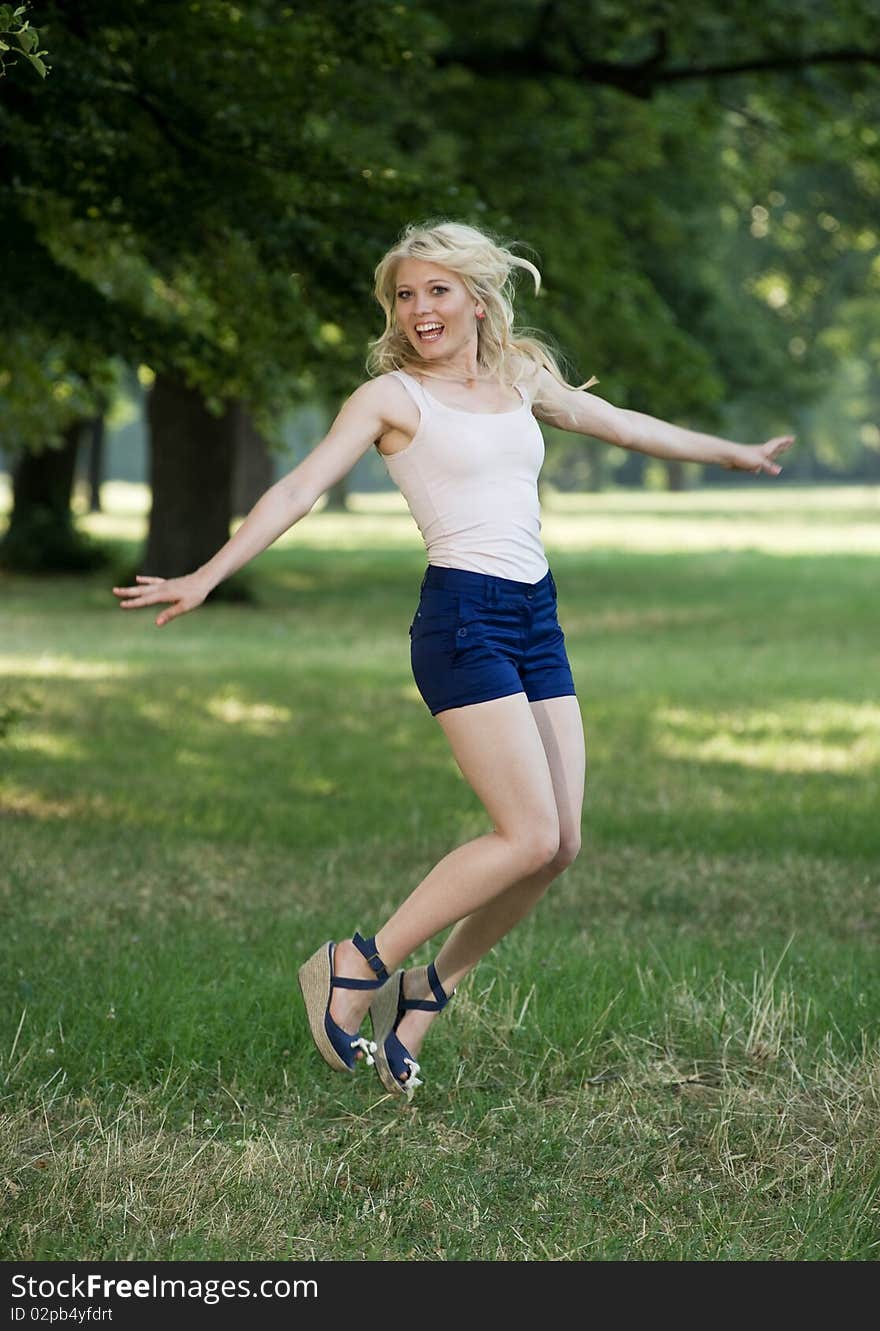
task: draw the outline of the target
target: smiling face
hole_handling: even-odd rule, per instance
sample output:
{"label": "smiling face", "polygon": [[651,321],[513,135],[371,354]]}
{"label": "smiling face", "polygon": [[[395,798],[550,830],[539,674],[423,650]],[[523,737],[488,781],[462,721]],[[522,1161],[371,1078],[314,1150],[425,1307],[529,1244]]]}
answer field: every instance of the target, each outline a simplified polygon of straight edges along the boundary
{"label": "smiling face", "polygon": [[396,275],[395,313],[398,324],[420,358],[432,361],[445,361],[476,355],[477,339],[477,311],[481,308],[457,275],[437,264],[411,258],[400,260]]}

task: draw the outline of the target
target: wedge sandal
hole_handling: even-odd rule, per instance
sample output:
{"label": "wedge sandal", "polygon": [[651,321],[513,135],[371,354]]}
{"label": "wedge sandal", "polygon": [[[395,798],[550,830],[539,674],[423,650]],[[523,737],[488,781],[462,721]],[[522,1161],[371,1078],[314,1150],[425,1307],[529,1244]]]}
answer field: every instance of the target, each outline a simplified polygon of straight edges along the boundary
{"label": "wedge sandal", "polygon": [[403,971],[399,971],[376,995],[369,1009],[373,1027],[375,1064],[380,1081],[386,1090],[411,1100],[415,1089],[424,1083],[419,1078],[420,1066],[396,1035],[398,1025],[406,1011],[415,1009],[434,1012],[443,1010],[454,993],[446,995],[433,962],[427,968],[427,977],[434,996],[434,1000],[406,999],[403,988]]}
{"label": "wedge sandal", "polygon": [[298,978],[313,1039],[322,1057],[335,1070],[353,1073],[356,1067],[358,1051],[362,1051],[366,1065],[373,1065],[376,1043],[344,1030],[329,1015],[333,988],[366,989],[381,989],[390,978],[376,951],[374,938],[364,940],[357,931],[351,940],[366,959],[377,976],[373,981],[337,976],[333,973],[335,944],[331,941],[321,946],[299,969]]}

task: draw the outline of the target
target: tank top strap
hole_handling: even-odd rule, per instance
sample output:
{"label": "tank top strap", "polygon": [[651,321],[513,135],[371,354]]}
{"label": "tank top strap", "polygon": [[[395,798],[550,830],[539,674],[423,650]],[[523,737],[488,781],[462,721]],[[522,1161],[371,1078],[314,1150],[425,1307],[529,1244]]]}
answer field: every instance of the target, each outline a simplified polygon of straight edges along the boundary
{"label": "tank top strap", "polygon": [[532,403],[532,397],[525,382],[521,379],[514,385],[526,406],[531,407]]}
{"label": "tank top strap", "polygon": [[402,370],[398,369],[390,372],[393,376],[397,378],[409,395],[420,409],[422,413],[428,413],[431,409],[431,403],[419,381]]}

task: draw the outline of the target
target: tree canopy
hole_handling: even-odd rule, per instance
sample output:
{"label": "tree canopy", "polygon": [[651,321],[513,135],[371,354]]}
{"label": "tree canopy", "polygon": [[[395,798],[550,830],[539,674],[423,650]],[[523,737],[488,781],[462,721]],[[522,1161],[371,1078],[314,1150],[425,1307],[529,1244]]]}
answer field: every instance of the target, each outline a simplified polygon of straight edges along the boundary
{"label": "tree canopy", "polygon": [[612,401],[709,429],[734,413],[748,439],[790,422],[791,403],[817,401],[838,371],[843,345],[871,348],[879,334],[865,297],[880,283],[880,99],[875,6],[860,0],[826,11],[806,2],[638,5],[632,0],[485,0],[477,9],[449,0],[347,0],[346,5],[85,0],[73,5],[50,2],[25,13],[46,77],[24,58],[9,63],[0,85],[0,116],[7,164],[0,186],[0,216],[11,262],[0,296],[4,337],[0,445],[36,447],[59,438],[73,413],[95,409],[119,359],[176,373],[219,411],[230,397],[247,401],[268,433],[290,403],[320,395],[336,400],[361,378],[367,339],[380,328],[370,289],[373,266],[406,221],[427,216],[465,217],[526,244],[545,274],[545,291],[537,301],[523,291],[522,316],[552,334],[581,378],[595,372]]}

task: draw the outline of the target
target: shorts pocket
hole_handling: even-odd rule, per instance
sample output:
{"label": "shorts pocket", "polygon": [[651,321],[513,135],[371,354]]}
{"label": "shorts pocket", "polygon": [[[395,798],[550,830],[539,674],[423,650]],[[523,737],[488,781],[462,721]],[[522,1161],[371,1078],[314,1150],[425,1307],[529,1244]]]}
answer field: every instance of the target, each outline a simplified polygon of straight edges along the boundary
{"label": "shorts pocket", "polygon": [[415,641],[430,635],[441,635],[448,638],[453,636],[457,613],[457,602],[441,589],[423,589],[419,603],[409,628],[410,638]]}
{"label": "shorts pocket", "polygon": [[454,663],[458,664],[464,661],[467,655],[485,642],[488,631],[487,616],[489,609],[466,598],[461,599],[456,616],[454,628]]}
{"label": "shorts pocket", "polygon": [[445,615],[427,614],[421,608],[417,610],[409,629],[410,638],[414,641],[436,634],[451,635],[454,629],[454,621]]}

